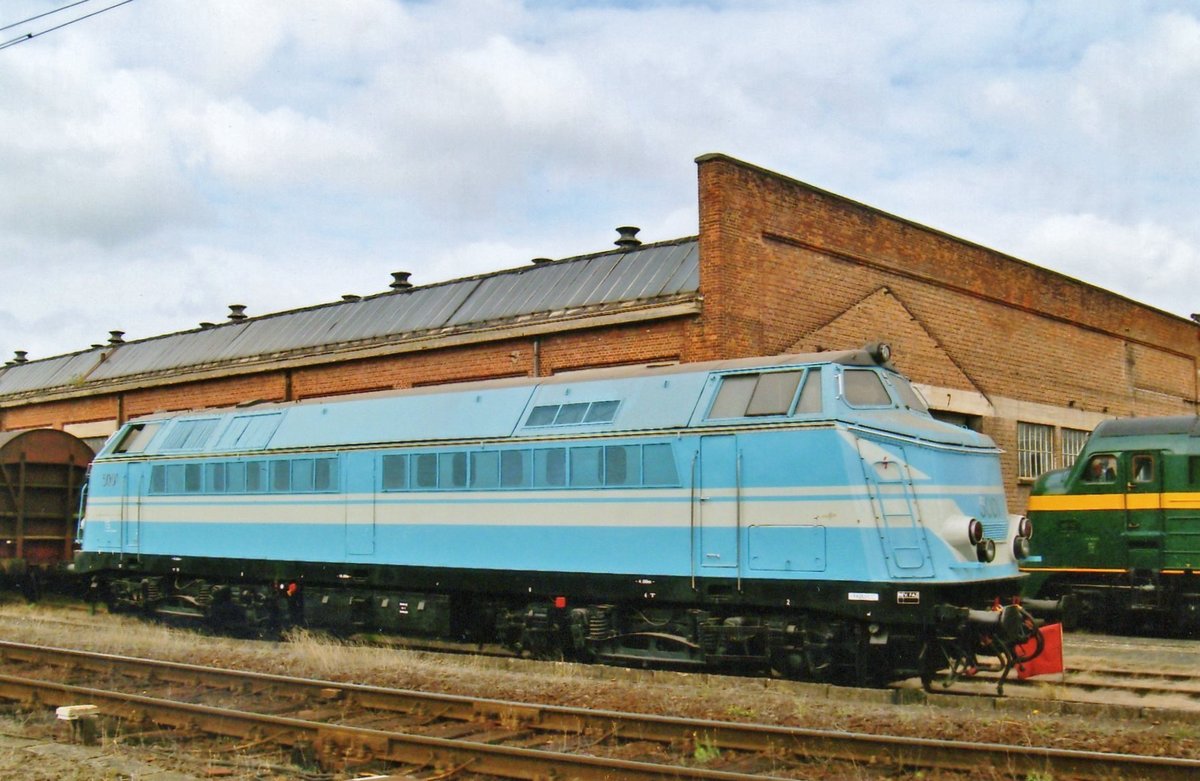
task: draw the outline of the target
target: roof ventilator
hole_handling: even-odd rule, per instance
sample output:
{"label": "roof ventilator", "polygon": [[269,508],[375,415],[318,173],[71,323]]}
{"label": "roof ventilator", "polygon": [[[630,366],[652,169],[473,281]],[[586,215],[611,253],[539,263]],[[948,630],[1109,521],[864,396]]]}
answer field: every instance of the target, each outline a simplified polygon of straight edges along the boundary
{"label": "roof ventilator", "polygon": [[113,345],[125,344],[124,336],[125,332],[120,330],[113,330],[109,332],[109,337],[108,344]]}
{"label": "roof ventilator", "polygon": [[616,227],[619,237],[614,243],[624,251],[632,250],[642,245],[642,241],[636,238],[636,234],[640,231],[640,227],[630,226]]}
{"label": "roof ventilator", "polygon": [[231,304],[229,307],[229,312],[228,319],[232,321],[243,321],[248,317],[245,313],[246,305],[238,304]]}
{"label": "roof ventilator", "polygon": [[543,257],[536,257],[531,260],[532,264],[537,265],[541,265],[553,262],[551,258]]}
{"label": "roof ventilator", "polygon": [[8,365],[28,363],[27,351],[23,350],[14,350],[14,358],[8,362]]}
{"label": "roof ventilator", "polygon": [[393,281],[390,284],[390,288],[397,291],[411,289],[414,285],[409,280],[411,272],[402,271],[392,272]]}

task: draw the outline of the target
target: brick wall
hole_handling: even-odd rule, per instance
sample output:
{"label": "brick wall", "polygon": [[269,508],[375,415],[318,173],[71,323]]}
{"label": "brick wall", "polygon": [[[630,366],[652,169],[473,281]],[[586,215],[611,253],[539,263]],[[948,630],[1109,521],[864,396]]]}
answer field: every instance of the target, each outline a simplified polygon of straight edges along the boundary
{"label": "brick wall", "polygon": [[167,386],[161,386],[126,392],[123,396],[124,420],[155,412],[185,410],[206,407],[221,407],[249,401],[279,401],[285,398],[285,379],[282,372],[275,371],[251,375],[239,376]]}
{"label": "brick wall", "polygon": [[1200,327],[1103,290],[721,155],[699,157],[701,284],[705,308],[703,321],[694,331],[693,352],[718,357],[849,347],[877,340],[894,342],[897,366],[916,381],[929,385],[977,392],[1009,412],[982,420],[982,429],[1004,449],[1003,470],[1013,510],[1024,508],[1029,486],[1017,478],[1017,427],[1023,405],[1036,409],[1037,422],[1055,424],[1055,409],[1074,427],[1081,416],[1177,415],[1197,413]]}
{"label": "brick wall", "polygon": [[[886,285],[983,392],[1066,405],[1073,401],[1117,414],[1179,414],[1196,408],[1200,330],[1195,324],[1043,269],[880,212],[854,202],[722,156],[704,156],[698,161],[701,198],[701,286],[706,300],[698,348],[725,356],[779,352],[840,316]],[[904,367],[921,380],[921,365]]]}
{"label": "brick wall", "polygon": [[51,428],[62,429],[66,424],[106,420],[115,420],[118,416],[118,401],[116,396],[106,395],[31,405],[5,410],[3,417],[3,431],[37,428]]}
{"label": "brick wall", "polygon": [[[588,367],[675,360],[696,361],[807,349],[853,347],[869,341],[894,341],[900,368],[920,383],[942,388],[969,390],[1014,410],[1026,403],[1037,405],[1042,422],[1055,409],[1100,416],[1196,413],[1200,331],[1196,325],[1066,277],[722,155],[706,155],[698,162],[701,315],[548,334],[260,373],[7,409],[0,421],[5,429],[47,426],[249,401],[296,399],[496,377],[546,375]],[[1015,464],[1017,412],[983,421],[983,429],[1007,450],[1005,473],[1013,501],[1022,500]]]}

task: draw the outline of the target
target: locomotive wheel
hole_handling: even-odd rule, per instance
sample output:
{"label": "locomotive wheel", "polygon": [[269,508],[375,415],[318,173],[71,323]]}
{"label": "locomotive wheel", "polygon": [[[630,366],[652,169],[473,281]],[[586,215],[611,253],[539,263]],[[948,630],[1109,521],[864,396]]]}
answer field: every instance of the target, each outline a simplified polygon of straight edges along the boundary
{"label": "locomotive wheel", "polygon": [[815,682],[845,685],[872,685],[870,681],[863,680],[865,664],[860,661],[860,645],[855,638],[854,627],[846,622],[811,619],[805,623],[803,634],[803,655],[810,678]]}

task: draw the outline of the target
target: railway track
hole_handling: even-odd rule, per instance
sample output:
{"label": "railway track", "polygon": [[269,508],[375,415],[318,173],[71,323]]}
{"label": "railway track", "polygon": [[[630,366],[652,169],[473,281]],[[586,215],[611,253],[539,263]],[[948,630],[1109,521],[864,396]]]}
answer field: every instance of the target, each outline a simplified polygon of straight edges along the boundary
{"label": "railway track", "polygon": [[258,742],[271,741],[309,755],[323,768],[375,768],[410,773],[459,768],[468,773],[519,779],[548,777],[652,779],[686,777],[736,780],[804,776],[814,763],[842,762],[860,776],[862,767],[956,771],[968,774],[984,766],[1011,777],[1183,779],[1200,775],[1200,760],[1192,760],[927,739],[654,716],[429,693],[296,678],[13,643],[0,643],[0,698],[49,706],[95,704],[107,716]]}
{"label": "railway track", "polygon": [[[1011,676],[1005,684],[1005,696],[1064,702],[1101,703],[1200,711],[1200,661],[1200,644],[1193,641],[1083,635],[1070,637],[1071,650],[1081,661],[1068,667],[1063,675],[1024,680]],[[483,648],[470,644],[383,636],[363,635],[352,638],[358,643],[432,654],[467,655],[480,658],[516,659],[514,654],[497,646]],[[950,689],[944,689],[936,682],[932,691],[938,694],[995,697],[997,675],[985,669],[976,677],[959,679]],[[82,606],[57,610],[58,614],[39,614],[36,619],[42,625],[87,628],[104,624],[103,617],[89,615]],[[1157,659],[1163,654],[1169,654],[1176,664],[1145,666],[1144,659]],[[0,614],[0,627],[16,619]]]}
{"label": "railway track", "polygon": [[[1027,680],[1010,677],[1005,685],[1005,695],[1014,698],[1138,706],[1200,711],[1200,674],[1189,671],[1200,667],[1200,647],[1187,641],[1168,641],[1084,635],[1071,641],[1084,654],[1097,654],[1067,668],[1063,675]],[[435,642],[413,639],[359,636],[356,642],[431,654],[468,655],[481,658],[514,659],[513,653],[498,647],[480,649],[473,645],[448,641]],[[945,689],[935,683],[933,690],[937,694],[980,697],[995,697],[997,676],[993,671],[983,670],[976,677],[959,679],[951,688]],[[1162,649],[1183,659],[1194,656],[1190,664],[1180,664],[1173,668],[1107,664],[1104,660],[1113,649],[1125,652],[1127,656],[1155,657]],[[67,627],[95,627],[99,621],[88,615],[38,616],[39,623]],[[0,626],[10,619],[0,616]]]}
{"label": "railway track", "polygon": [[[1005,684],[1004,696],[1013,699],[1136,706],[1184,711],[1200,711],[1200,675],[1181,672],[1172,673],[1113,667],[1089,665],[1069,668],[1061,675],[1028,680],[1009,679]],[[940,695],[972,697],[995,697],[998,677],[987,671],[973,678],[959,679],[952,688],[942,689],[935,685],[933,691]]]}

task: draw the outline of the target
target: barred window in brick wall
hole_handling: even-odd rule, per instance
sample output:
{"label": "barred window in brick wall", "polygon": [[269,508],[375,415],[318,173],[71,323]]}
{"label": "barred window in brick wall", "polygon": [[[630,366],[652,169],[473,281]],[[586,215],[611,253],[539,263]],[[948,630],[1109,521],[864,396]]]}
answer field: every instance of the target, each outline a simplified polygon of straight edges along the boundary
{"label": "barred window in brick wall", "polygon": [[1032,479],[1053,468],[1054,447],[1054,427],[1047,425],[1018,422],[1017,438],[1018,442],[1018,477]]}
{"label": "barred window in brick wall", "polygon": [[1090,432],[1081,430],[1061,428],[1061,457],[1060,468],[1066,468],[1072,466],[1086,443]]}

